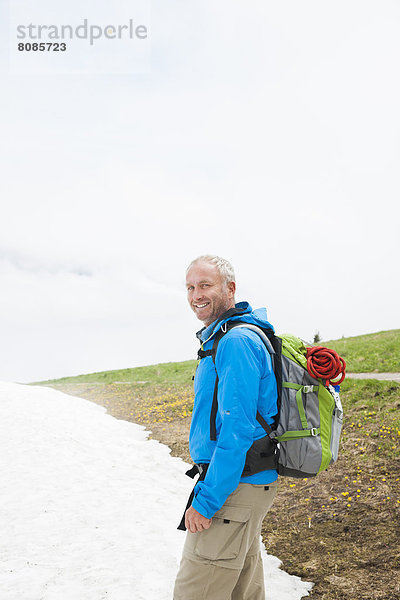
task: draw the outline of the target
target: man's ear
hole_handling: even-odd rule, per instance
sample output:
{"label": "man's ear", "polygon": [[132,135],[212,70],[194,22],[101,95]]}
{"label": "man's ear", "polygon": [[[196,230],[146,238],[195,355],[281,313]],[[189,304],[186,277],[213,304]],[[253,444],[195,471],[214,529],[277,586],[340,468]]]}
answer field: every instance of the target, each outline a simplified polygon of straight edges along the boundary
{"label": "man's ear", "polygon": [[230,297],[233,298],[235,294],[236,290],[236,283],[233,281],[232,281],[228,283],[227,286],[229,294]]}

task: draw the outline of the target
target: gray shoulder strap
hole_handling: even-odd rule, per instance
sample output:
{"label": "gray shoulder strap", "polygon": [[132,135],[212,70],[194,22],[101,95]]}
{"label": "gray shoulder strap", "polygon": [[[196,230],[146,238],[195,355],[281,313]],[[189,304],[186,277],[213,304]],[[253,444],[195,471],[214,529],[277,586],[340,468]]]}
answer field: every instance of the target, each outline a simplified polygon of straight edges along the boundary
{"label": "gray shoulder strap", "polygon": [[270,341],[266,335],[262,330],[262,329],[255,325],[253,324],[241,323],[237,325],[232,326],[235,328],[246,328],[250,329],[254,331],[260,336],[264,343],[267,348],[267,349],[272,356],[276,353]]}

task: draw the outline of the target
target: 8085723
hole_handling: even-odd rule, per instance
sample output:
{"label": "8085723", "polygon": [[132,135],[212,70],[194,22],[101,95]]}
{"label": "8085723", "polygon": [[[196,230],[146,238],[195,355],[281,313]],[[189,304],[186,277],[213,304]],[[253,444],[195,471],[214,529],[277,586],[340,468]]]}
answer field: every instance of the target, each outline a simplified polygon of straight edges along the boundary
{"label": "8085723", "polygon": [[26,42],[22,43],[22,42],[18,44],[18,51],[27,51],[40,52],[51,51],[55,52],[59,51],[63,52],[67,50],[66,43],[43,42],[37,43]]}

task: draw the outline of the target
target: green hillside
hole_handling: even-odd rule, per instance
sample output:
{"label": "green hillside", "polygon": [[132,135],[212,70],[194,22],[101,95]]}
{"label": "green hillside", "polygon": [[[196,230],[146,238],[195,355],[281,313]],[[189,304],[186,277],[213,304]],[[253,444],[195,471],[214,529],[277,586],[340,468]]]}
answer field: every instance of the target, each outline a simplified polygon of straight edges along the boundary
{"label": "green hillside", "polygon": [[329,347],[337,351],[340,356],[343,357],[347,364],[346,371],[355,373],[372,372],[400,372],[400,328],[395,330],[383,331],[359,336],[344,338],[337,340],[320,342],[320,345]]}
{"label": "green hillside", "polygon": [[100,383],[109,384],[119,382],[128,382],[146,385],[151,384],[179,384],[190,383],[195,370],[196,364],[196,360],[188,360],[190,361],[164,363],[141,367],[123,369],[99,372],[39,382],[40,384],[69,383]]}
{"label": "green hillside", "polygon": [[[335,350],[344,358],[347,364],[347,372],[357,373],[362,372],[400,372],[400,329],[396,329],[336,340],[320,342],[320,345],[326,346]],[[39,382],[43,384],[64,383],[103,383],[107,384],[119,382],[136,383],[144,386],[154,384],[158,385],[181,384],[190,383],[196,366],[196,360],[189,361],[164,363],[140,367],[99,372]]]}

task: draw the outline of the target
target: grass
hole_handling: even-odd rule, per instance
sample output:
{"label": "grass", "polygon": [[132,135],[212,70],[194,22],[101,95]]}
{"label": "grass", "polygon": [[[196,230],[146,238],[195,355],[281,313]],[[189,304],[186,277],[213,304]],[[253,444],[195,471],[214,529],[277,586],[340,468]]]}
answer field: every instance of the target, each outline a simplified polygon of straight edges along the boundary
{"label": "grass", "polygon": [[354,450],[362,462],[373,455],[378,459],[381,455],[390,459],[400,459],[400,384],[388,381],[368,380],[344,380],[341,389],[341,395],[344,399],[348,411],[347,420],[347,425],[342,437],[343,446],[348,442],[354,443]]}
{"label": "grass", "polygon": [[347,372],[357,373],[370,372],[400,372],[400,328],[395,330],[383,331],[359,336],[344,338],[337,340],[320,342],[319,345],[325,346],[336,350],[341,357],[343,357],[347,364]]}

